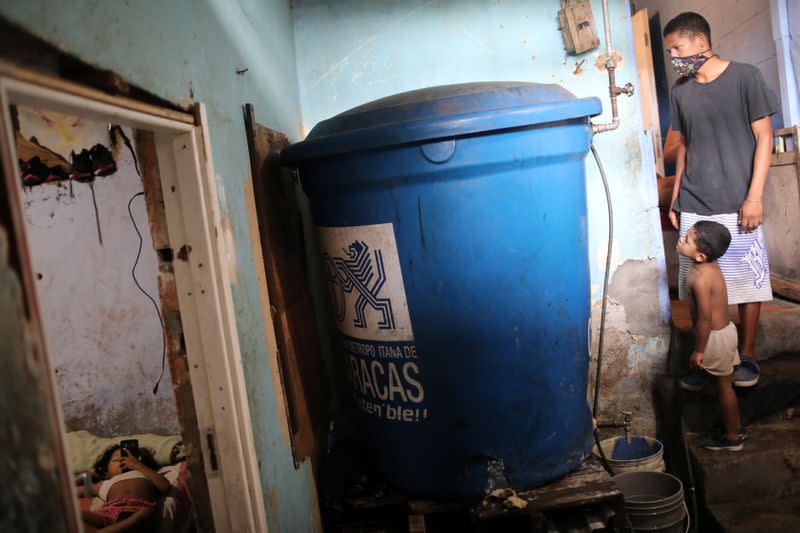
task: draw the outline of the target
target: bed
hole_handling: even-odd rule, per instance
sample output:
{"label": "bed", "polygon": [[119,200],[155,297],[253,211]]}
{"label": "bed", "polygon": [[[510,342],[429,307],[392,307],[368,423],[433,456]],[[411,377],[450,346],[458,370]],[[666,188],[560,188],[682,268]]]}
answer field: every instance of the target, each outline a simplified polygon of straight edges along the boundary
{"label": "bed", "polygon": [[[111,438],[100,437],[82,430],[67,433],[66,443],[73,472],[79,474],[90,470],[99,456],[109,447],[127,439],[138,439],[140,448],[147,448],[151,450],[159,467],[158,471],[170,482],[172,488],[165,498],[162,508],[162,521],[157,533],[186,533],[193,530],[192,500],[188,488],[188,474],[183,445],[179,436],[161,436],[149,434],[122,436]],[[81,510],[94,511],[102,505],[103,501],[96,497],[79,497],[79,506]]]}

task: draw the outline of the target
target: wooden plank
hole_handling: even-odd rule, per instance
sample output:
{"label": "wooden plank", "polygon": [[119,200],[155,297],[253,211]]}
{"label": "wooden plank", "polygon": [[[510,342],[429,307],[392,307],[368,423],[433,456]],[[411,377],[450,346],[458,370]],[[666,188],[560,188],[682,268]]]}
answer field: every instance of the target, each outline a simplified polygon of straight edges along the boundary
{"label": "wooden plank", "polygon": [[773,130],[773,135],[777,137],[779,136],[783,137],[784,136],[792,135],[796,129],[796,125],[791,127],[783,128],[781,129]]}
{"label": "wooden plank", "polygon": [[151,131],[134,130],[133,139],[144,191],[149,225],[154,248],[158,253],[159,266],[158,275],[159,302],[164,323],[167,346],[167,357],[174,396],[182,432],[182,438],[187,450],[187,465],[190,475],[188,481],[189,488],[195,507],[197,526],[204,531],[213,530],[213,518],[207,479],[203,461],[200,427],[197,416],[188,358],[185,350],[184,333],[179,306],[178,292],[173,263],[175,259],[170,246],[155,136]]}
{"label": "wooden plank", "polygon": [[408,533],[426,533],[426,529],[425,516],[417,514],[408,514]]}
{"label": "wooden plank", "polygon": [[[204,103],[198,103],[195,107],[197,128],[194,132],[194,138],[200,150],[198,161],[201,171],[201,185],[209,223],[208,234],[213,260],[211,272],[219,289],[217,305],[219,307],[225,352],[227,356],[224,369],[228,373],[215,376],[216,382],[210,382],[211,391],[219,402],[232,401],[233,412],[225,413],[223,403],[217,424],[224,431],[231,429],[239,431],[232,443],[235,447],[228,450],[229,454],[236,453],[238,462],[232,461],[228,467],[228,477],[232,474],[245,477],[244,485],[252,514],[246,520],[252,520],[256,531],[267,531],[266,507],[262,490],[260,462],[257,455],[247,392],[236,321],[231,284],[235,282],[236,266],[222,260],[235,254],[232,232],[230,237],[225,229],[230,223],[223,223],[217,191],[218,184],[214,170],[206,110]],[[243,509],[235,499],[242,496],[229,489],[227,495],[228,507]],[[235,423],[230,423],[225,417],[235,416]]]}
{"label": "wooden plank", "polygon": [[797,153],[793,151],[787,152],[773,153],[770,165],[773,166],[796,165],[797,159]]}
{"label": "wooden plank", "polygon": [[190,114],[168,109],[121,96],[113,96],[98,90],[44,74],[22,68],[4,61],[0,61],[0,76],[5,76],[28,82],[69,94],[105,103],[154,116],[193,125],[195,124],[194,116]]}
{"label": "wooden plank", "polygon": [[[213,417],[210,398],[204,392],[208,379],[196,311],[192,296],[192,291],[184,285],[192,278],[190,268],[186,259],[182,259],[193,246],[188,241],[188,232],[181,215],[184,208],[178,189],[183,186],[179,181],[174,159],[171,138],[156,137],[156,142],[164,195],[165,212],[170,240],[177,259],[173,263],[178,291],[178,302],[182,312],[182,326],[184,331],[190,379],[198,387],[193,392],[198,428],[202,440],[202,434],[208,428],[213,427]],[[224,497],[219,496],[225,492],[219,471],[211,468],[209,458],[201,445],[201,452],[210,498],[210,508],[203,510],[202,516],[212,518],[211,529],[224,530],[221,526],[229,523],[228,512]],[[185,187],[192,187],[191,183],[186,182]]]}
{"label": "wooden plank", "polygon": [[282,134],[255,123],[253,107],[248,104],[245,108],[245,119],[261,245],[267,279],[267,286],[285,395],[295,463],[314,456],[316,441],[314,430],[322,421],[326,413],[327,385],[320,346],[320,339],[307,277],[305,242],[300,223],[301,213],[297,201],[294,177],[278,165],[278,153],[288,145],[288,139]]}
{"label": "wooden plank", "polygon": [[645,130],[649,131],[653,146],[654,160],[656,164],[656,171],[659,176],[665,176],[659,114],[654,72],[649,24],[648,9],[640,9],[632,18],[632,30],[639,86],[639,93],[642,111],[643,125]]}
{"label": "wooden plank", "polygon": [[285,415],[278,417],[284,444],[287,448],[291,447],[291,432],[289,426],[289,414],[283,377],[283,371],[280,367],[280,361],[272,312],[269,300],[269,293],[261,243],[258,219],[252,180],[244,182],[244,200],[248,217],[251,251],[256,277],[259,299],[262,311],[262,326],[265,333],[267,345],[267,357],[269,361],[273,385],[275,390],[274,394],[278,412]]}
{"label": "wooden plank", "polygon": [[763,194],[764,220],[762,227],[770,265],[772,288],[774,294],[794,300],[800,300],[800,145],[798,147],[797,126],[774,131],[775,138],[792,137],[792,150],[772,154],[772,160]]}
{"label": "wooden plank", "polygon": [[773,293],[794,301],[800,302],[800,281],[796,280],[789,280],[772,275],[771,278],[771,282]]}
{"label": "wooden plank", "polygon": [[481,518],[489,518],[505,514],[540,513],[585,506],[603,502],[615,502],[622,497],[621,493],[597,460],[592,458],[584,463],[580,469],[550,484],[534,489],[518,493],[517,496],[529,503],[525,509],[517,510],[505,510],[502,501],[490,500],[485,500],[478,510],[477,515]]}

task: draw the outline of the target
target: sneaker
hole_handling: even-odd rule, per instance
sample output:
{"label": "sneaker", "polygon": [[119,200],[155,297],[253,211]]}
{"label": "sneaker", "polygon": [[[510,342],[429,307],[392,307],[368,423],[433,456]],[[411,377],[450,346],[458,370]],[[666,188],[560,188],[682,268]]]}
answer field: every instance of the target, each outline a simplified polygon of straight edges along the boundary
{"label": "sneaker", "polygon": [[741,388],[746,388],[755,386],[759,382],[760,369],[757,363],[751,358],[747,356],[741,356],[741,364],[735,367],[733,378],[733,386]]}
{"label": "sneaker", "polygon": [[107,176],[116,172],[117,168],[116,164],[110,151],[103,144],[97,144],[90,149],[91,164],[94,176]]}
{"label": "sneaker", "polygon": [[94,178],[94,172],[89,150],[83,149],[80,153],[76,154],[73,150],[70,155],[71,163],[71,172],[69,176],[70,179],[85,182],[92,181]]}
{"label": "sneaker", "polygon": [[20,164],[20,168],[22,176],[23,184],[26,186],[33,186],[38,185],[46,181],[49,174],[49,168],[43,164],[38,156],[34,156],[29,160]]}
{"label": "sneaker", "polygon": [[57,165],[52,167],[48,167],[48,174],[46,180],[47,182],[67,180],[69,176],[67,170],[59,165]]}
{"label": "sneaker", "polygon": [[[714,427],[711,432],[705,435],[706,438],[712,440],[717,440],[721,439],[724,435],[724,430],[719,427]],[[747,440],[748,434],[747,428],[745,426],[741,426],[739,437],[740,440],[743,441]]]}
{"label": "sneaker", "polygon": [[744,440],[741,436],[733,440],[722,437],[715,439],[710,439],[703,443],[704,448],[711,451],[739,451],[743,449],[743,442]]}
{"label": "sneaker", "polygon": [[680,387],[684,390],[694,392],[700,392],[710,381],[708,373],[702,370],[696,370],[680,379]]}

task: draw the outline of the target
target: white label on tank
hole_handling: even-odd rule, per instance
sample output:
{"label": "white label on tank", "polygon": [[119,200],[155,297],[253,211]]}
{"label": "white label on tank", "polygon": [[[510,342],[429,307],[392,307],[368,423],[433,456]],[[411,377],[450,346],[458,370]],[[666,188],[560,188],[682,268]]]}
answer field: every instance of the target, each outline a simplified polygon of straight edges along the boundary
{"label": "white label on tank", "polygon": [[367,415],[401,423],[420,423],[428,419],[424,382],[414,339],[403,281],[393,223],[345,227],[318,227],[318,238],[322,253],[322,269],[329,291],[335,319],[344,339],[344,352],[351,371],[359,409]]}
{"label": "white label on tank", "polygon": [[409,341],[414,339],[411,325],[394,232],[392,223],[371,225],[344,227],[318,227],[319,244],[322,250],[322,269],[330,291],[335,315],[340,331],[351,338],[380,341]]}

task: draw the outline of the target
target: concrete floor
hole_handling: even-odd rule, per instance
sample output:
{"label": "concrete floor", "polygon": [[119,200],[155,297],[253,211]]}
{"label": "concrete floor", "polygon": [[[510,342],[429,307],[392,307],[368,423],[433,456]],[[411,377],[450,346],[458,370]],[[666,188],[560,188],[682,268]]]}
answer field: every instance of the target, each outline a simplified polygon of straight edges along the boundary
{"label": "concrete floor", "polygon": [[[679,411],[687,429],[686,440],[693,470],[702,531],[749,532],[800,532],[800,304],[777,298],[762,305],[756,351],[761,363],[761,380],[755,388],[737,391],[742,422],[748,426],[748,438],[742,452],[710,452],[702,448],[702,441],[716,419],[716,399],[712,388],[696,394],[679,391],[674,380],[659,392],[668,391],[664,399],[680,407]],[[687,371],[686,364],[693,348],[694,338],[688,304],[675,300],[672,304],[673,315],[672,342],[670,352],[670,369],[673,376],[683,375]],[[673,468],[684,469],[681,450],[672,449]],[[688,475],[685,471],[681,475],[687,494],[691,493]],[[732,322],[738,323],[737,306],[731,306],[729,311]],[[672,440],[670,446],[680,446],[679,441]]]}
{"label": "concrete floor", "polygon": [[736,533],[763,531],[776,532],[800,532],[800,441],[800,417],[784,418],[784,413],[777,413],[771,417],[752,423],[748,429],[748,438],[742,452],[710,452],[701,447],[703,435],[699,433],[689,433],[687,439],[694,468],[695,480],[707,512],[702,523],[706,525],[705,531],[714,530]]}

